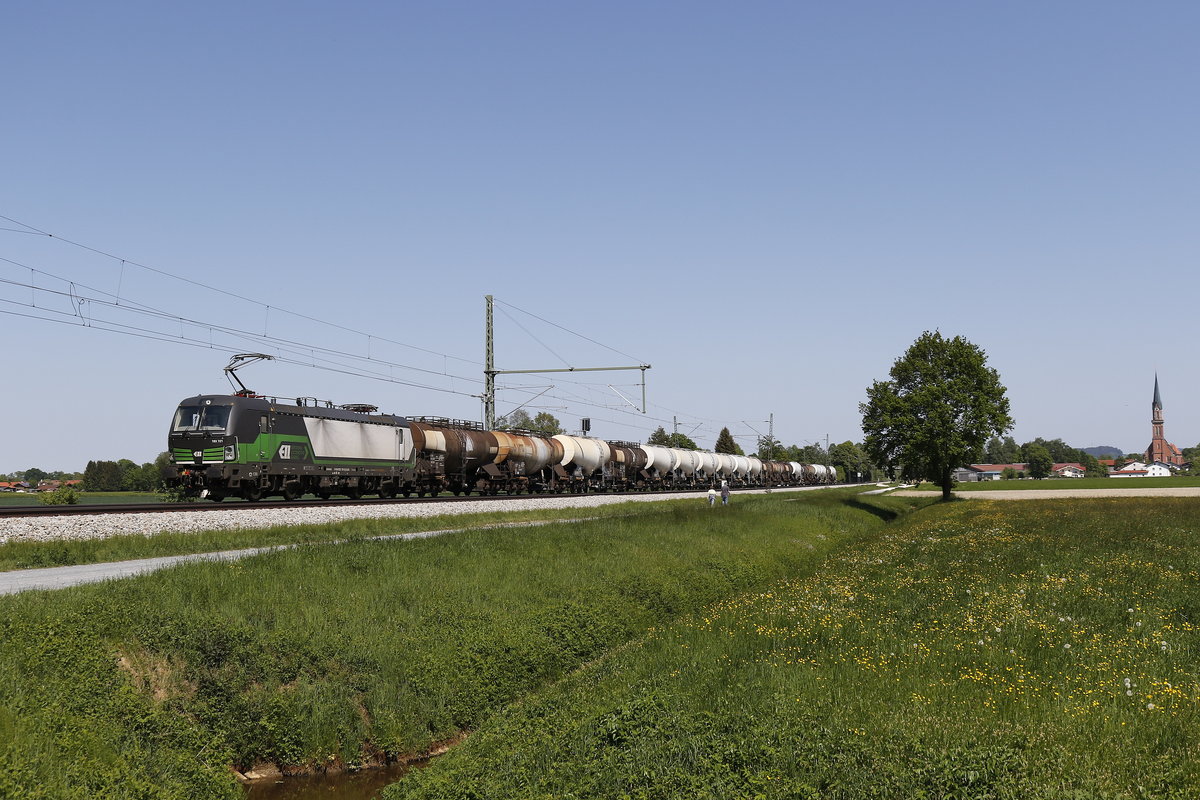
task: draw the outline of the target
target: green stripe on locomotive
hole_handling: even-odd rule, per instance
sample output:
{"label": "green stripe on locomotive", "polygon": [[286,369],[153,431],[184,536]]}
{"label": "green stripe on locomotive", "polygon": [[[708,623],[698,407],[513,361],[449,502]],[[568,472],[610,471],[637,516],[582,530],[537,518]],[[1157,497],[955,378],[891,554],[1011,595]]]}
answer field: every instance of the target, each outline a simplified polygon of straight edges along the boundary
{"label": "green stripe on locomotive", "polygon": [[[261,465],[335,467],[346,469],[412,468],[416,460],[408,427],[402,418],[383,416],[367,417],[341,410],[281,404],[274,400],[231,396],[198,396],[181,402],[171,434],[170,449],[174,462],[182,467],[194,464]],[[322,436],[327,455],[318,456],[319,447],[309,435],[310,429]],[[357,457],[345,451],[372,452],[379,457]],[[215,447],[214,440],[224,440],[225,446]],[[210,411],[217,423],[208,426]],[[389,450],[397,455],[389,457],[382,455]]]}

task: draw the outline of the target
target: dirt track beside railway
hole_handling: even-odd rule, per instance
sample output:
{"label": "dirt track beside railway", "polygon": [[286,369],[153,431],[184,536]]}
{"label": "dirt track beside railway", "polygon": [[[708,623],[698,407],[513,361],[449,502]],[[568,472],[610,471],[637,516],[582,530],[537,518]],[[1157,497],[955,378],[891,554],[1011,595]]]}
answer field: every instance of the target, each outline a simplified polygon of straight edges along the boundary
{"label": "dirt track beside railway", "polygon": [[[1156,497],[1200,497],[1200,487],[1151,487],[1143,488],[1132,487],[1108,489],[1053,489],[956,491],[954,496],[965,499],[1028,500],[1070,498]],[[899,490],[895,493],[910,496],[932,497],[941,496],[941,491],[923,490]]]}

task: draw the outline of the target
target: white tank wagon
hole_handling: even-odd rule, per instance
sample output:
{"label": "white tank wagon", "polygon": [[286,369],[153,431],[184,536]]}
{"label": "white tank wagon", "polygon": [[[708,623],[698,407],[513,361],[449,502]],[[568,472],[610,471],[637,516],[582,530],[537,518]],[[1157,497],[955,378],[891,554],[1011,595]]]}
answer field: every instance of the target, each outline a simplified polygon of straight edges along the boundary
{"label": "white tank wagon", "polygon": [[748,485],[749,481],[750,465],[749,458],[743,455],[733,455],[734,467],[732,474],[733,480],[736,485],[743,486]]}
{"label": "white tank wagon", "polygon": [[833,468],[820,464],[811,465],[813,472],[813,484],[831,484],[836,482],[836,472]]}
{"label": "white tank wagon", "polygon": [[676,460],[676,468],[679,473],[688,483],[694,479],[699,460],[697,451],[671,448]]}
{"label": "white tank wagon", "polygon": [[671,448],[654,445],[647,445],[642,448],[647,454],[647,471],[652,476],[663,482],[673,482],[676,457]]}
{"label": "white tank wagon", "polygon": [[561,456],[556,464],[551,466],[549,481],[556,491],[586,492],[597,483],[602,469],[612,458],[611,449],[605,441],[595,439],[559,434],[551,437],[561,448]]}
{"label": "white tank wagon", "polygon": [[716,477],[719,461],[717,454],[705,451],[700,451],[696,453],[698,458],[697,473],[697,481],[708,481],[712,480]]}

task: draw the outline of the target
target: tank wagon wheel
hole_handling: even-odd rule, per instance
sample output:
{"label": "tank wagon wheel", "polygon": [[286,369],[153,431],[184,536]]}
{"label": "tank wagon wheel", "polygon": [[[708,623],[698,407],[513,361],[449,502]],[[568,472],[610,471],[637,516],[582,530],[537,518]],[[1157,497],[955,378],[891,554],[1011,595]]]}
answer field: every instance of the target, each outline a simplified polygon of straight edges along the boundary
{"label": "tank wagon wheel", "polygon": [[351,500],[355,500],[359,499],[363,495],[359,487],[348,487],[344,492],[345,496]]}
{"label": "tank wagon wheel", "polygon": [[215,502],[220,502],[224,500],[225,496],[224,492],[220,491],[210,491],[207,498]]}
{"label": "tank wagon wheel", "polygon": [[322,488],[317,490],[316,494],[319,499],[323,500],[329,500],[332,493],[328,489]]}
{"label": "tank wagon wheel", "polygon": [[396,498],[397,490],[394,484],[382,484],[379,490],[379,497],[386,499],[391,499]]}
{"label": "tank wagon wheel", "polygon": [[301,489],[298,483],[289,482],[284,485],[283,490],[283,497],[285,500],[290,502],[298,500],[302,495]]}

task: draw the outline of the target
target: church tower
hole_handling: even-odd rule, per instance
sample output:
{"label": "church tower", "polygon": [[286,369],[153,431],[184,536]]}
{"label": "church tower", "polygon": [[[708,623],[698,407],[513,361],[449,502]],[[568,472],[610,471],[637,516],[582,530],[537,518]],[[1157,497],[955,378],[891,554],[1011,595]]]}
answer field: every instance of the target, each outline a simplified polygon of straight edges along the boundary
{"label": "church tower", "polygon": [[1172,465],[1180,465],[1184,462],[1180,450],[1173,444],[1165,440],[1163,429],[1164,425],[1163,410],[1158,381],[1156,373],[1152,406],[1152,441],[1145,454],[1145,459],[1147,463],[1157,462]]}

